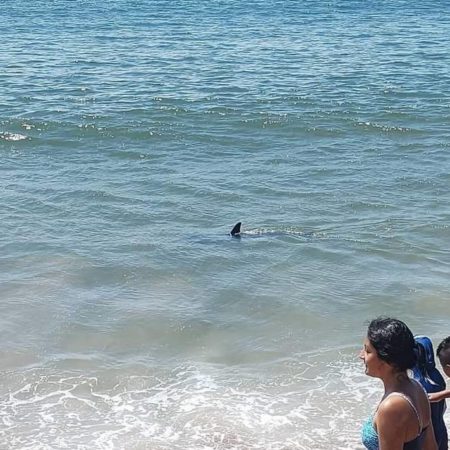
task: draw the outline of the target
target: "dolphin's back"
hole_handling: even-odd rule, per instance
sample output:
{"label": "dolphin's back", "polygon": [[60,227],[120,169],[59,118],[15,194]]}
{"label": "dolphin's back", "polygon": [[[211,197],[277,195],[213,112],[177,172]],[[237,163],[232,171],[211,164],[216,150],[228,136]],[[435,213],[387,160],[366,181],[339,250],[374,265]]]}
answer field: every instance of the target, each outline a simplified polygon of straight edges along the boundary
{"label": "dolphin's back", "polygon": [[241,231],[241,222],[238,222],[233,228],[230,233],[231,236],[239,236]]}

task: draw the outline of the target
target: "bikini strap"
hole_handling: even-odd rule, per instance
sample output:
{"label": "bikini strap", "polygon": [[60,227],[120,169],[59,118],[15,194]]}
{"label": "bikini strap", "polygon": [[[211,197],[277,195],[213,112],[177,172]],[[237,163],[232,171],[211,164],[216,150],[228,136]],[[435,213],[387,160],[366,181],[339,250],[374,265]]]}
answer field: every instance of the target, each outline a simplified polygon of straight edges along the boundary
{"label": "bikini strap", "polygon": [[388,395],[388,396],[395,395],[401,396],[403,399],[407,401],[413,410],[417,418],[419,425],[419,431],[417,436],[418,436],[422,433],[423,429],[423,424],[417,409],[410,398],[406,395],[402,393],[398,392],[393,392]]}

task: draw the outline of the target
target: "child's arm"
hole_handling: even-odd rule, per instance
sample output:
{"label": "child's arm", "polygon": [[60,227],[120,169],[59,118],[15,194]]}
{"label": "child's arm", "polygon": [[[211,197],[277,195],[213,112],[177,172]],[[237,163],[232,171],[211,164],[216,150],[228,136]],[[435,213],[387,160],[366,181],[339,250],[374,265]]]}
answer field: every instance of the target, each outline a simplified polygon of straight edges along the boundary
{"label": "child's arm", "polygon": [[432,402],[438,402],[447,398],[450,398],[450,390],[444,390],[439,392],[428,394],[429,401]]}

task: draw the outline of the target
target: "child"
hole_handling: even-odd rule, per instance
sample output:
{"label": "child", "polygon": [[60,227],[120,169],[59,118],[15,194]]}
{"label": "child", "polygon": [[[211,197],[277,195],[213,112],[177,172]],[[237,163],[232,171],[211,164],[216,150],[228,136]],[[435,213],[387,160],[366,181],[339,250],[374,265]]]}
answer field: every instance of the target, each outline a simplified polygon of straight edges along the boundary
{"label": "child", "polygon": [[[442,368],[445,374],[450,378],[450,336],[446,337],[439,345],[437,349],[436,355],[440,361]],[[430,394],[429,395],[430,402],[437,402],[445,399],[450,397],[450,390],[446,389],[441,391]]]}
{"label": "child", "polygon": [[[421,384],[428,394],[429,397],[445,390],[446,386],[445,382],[441,374],[437,369],[435,365],[434,353],[431,340],[425,336],[416,336],[415,340],[417,348],[417,362],[413,370],[413,376]],[[431,404],[431,415],[436,441],[438,445],[438,450],[448,450],[448,438],[447,429],[444,420],[444,414],[446,407],[445,400],[440,399]]]}

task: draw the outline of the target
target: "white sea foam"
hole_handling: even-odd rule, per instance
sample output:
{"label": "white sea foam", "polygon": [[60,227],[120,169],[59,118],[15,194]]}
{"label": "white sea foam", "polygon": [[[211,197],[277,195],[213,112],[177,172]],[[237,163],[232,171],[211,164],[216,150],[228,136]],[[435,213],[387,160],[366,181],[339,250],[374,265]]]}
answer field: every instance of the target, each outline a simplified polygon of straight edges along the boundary
{"label": "white sea foam", "polygon": [[139,375],[119,371],[99,373],[95,376],[75,375],[62,377],[51,370],[24,371],[21,378],[6,374],[0,402],[0,421],[5,425],[0,431],[0,448],[7,444],[9,449],[30,448],[50,448],[57,443],[60,448],[116,448],[161,450],[178,449],[226,449],[247,450],[251,449],[296,450],[329,449],[332,441],[334,449],[356,449],[359,444],[359,425],[371,402],[379,390],[372,382],[361,374],[361,367],[347,357],[340,357],[336,364],[324,365],[317,355],[285,368],[292,373],[265,380],[249,373],[245,375],[236,370],[216,367],[180,367],[170,370],[155,370],[153,374]]}
{"label": "white sea foam", "polygon": [[3,132],[1,132],[0,135],[0,139],[2,139],[8,141],[19,141],[29,139],[27,136],[17,133]]}

